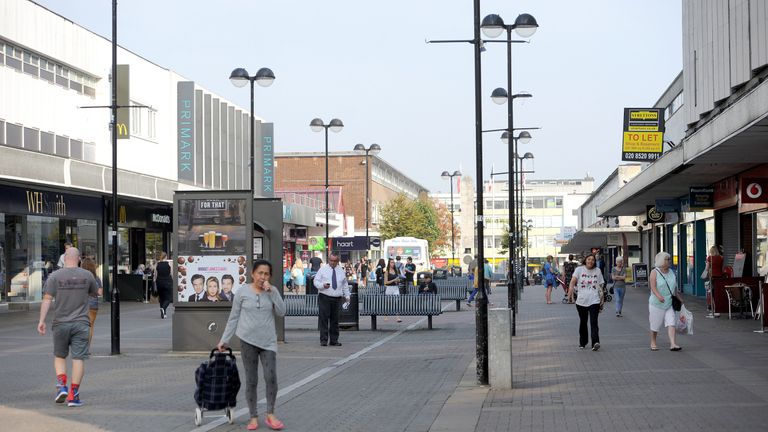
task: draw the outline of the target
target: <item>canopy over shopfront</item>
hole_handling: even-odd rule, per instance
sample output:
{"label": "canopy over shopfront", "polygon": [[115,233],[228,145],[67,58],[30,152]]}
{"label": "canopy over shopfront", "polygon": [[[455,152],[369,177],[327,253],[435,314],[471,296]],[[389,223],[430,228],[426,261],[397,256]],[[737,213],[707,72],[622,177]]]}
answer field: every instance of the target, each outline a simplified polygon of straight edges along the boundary
{"label": "canopy over shopfront", "polygon": [[608,246],[623,246],[625,236],[628,246],[635,246],[639,245],[639,235],[637,231],[626,228],[620,227],[618,228],[588,228],[578,231],[570,241],[565,245],[561,247],[561,254],[570,254],[583,255],[589,253],[592,248],[604,248]]}

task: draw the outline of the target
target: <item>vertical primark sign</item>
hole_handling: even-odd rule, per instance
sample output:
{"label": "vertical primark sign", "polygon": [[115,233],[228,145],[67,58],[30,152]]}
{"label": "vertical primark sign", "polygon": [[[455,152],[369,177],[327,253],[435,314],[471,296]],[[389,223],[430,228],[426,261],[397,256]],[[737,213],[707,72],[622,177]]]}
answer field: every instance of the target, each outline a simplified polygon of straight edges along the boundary
{"label": "vertical primark sign", "polygon": [[194,184],[195,180],[194,141],[194,82],[190,81],[177,82],[177,141],[178,149],[177,168],[179,181]]}
{"label": "vertical primark sign", "polygon": [[254,126],[254,136],[258,139],[254,141],[254,175],[255,183],[254,190],[257,195],[263,197],[274,197],[275,184],[274,147],[274,123],[264,123],[257,121]]}

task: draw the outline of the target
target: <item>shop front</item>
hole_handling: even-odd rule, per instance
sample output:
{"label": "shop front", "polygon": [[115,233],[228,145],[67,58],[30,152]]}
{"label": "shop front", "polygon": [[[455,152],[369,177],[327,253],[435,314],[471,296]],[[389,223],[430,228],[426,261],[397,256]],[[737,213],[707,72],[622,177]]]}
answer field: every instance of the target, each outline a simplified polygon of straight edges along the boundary
{"label": "shop front", "polygon": [[308,227],[315,226],[316,209],[307,206],[296,204],[283,202],[283,269],[291,268],[297,259],[301,259],[305,266],[311,257],[311,253],[309,249]]}
{"label": "shop front", "polygon": [[57,269],[57,264],[67,242],[80,249],[83,256],[99,261],[103,256],[101,245],[101,226],[103,219],[103,202],[101,198],[75,194],[33,185],[22,186],[0,185],[0,303],[6,303],[10,309],[28,309],[30,305],[41,301],[43,287],[49,274]]}
{"label": "shop front", "polygon": [[[118,274],[130,274],[135,272],[140,264],[149,267],[155,260],[158,252],[165,252],[170,256],[170,236],[173,230],[172,211],[172,204],[165,205],[154,203],[119,199],[118,212]],[[108,236],[109,250],[112,250],[112,239]]]}

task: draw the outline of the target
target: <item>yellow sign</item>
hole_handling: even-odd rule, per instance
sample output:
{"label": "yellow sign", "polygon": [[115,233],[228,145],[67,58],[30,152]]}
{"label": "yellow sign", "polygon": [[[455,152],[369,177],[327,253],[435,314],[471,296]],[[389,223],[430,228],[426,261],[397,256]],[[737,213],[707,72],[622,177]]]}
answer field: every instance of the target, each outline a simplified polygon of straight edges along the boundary
{"label": "yellow sign", "polygon": [[624,132],[623,137],[623,152],[644,153],[661,153],[663,145],[663,132]]}
{"label": "yellow sign", "polygon": [[634,111],[630,113],[630,120],[658,120],[658,112],[654,111]]}

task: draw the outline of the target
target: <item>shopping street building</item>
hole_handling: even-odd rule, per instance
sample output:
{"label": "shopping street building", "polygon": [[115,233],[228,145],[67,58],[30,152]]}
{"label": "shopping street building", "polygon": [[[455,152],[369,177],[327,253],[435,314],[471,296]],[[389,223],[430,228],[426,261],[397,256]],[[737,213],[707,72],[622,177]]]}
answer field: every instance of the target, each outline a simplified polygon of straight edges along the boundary
{"label": "shopping street building", "polygon": [[[110,105],[111,42],[30,0],[7,0],[0,3],[0,308],[26,308],[39,303],[46,276],[55,269],[65,242],[71,242],[87,256],[96,259],[108,289],[109,273],[112,178],[112,153],[109,109],[88,107]],[[249,112],[192,81],[121,47],[117,49],[119,104],[133,107],[119,110],[118,123],[118,272],[131,273],[141,264],[150,263],[157,251],[171,252],[172,198],[175,190],[249,190]],[[271,137],[271,125],[256,120],[260,142]],[[314,212],[304,219],[297,216],[307,212],[291,211],[294,224],[314,225]],[[259,171],[258,185],[269,185],[272,173]]]}
{"label": "shopping street building", "polygon": [[768,10],[755,2],[707,3],[683,0],[683,70],[653,107],[664,109],[666,129],[663,155],[653,162],[643,164],[642,171],[596,204],[596,215],[609,221],[622,216],[633,217],[639,235],[640,261],[651,264],[657,251],[667,251],[672,255],[679,282],[687,294],[705,295],[704,281],[700,278],[709,247],[719,245],[723,252],[726,265],[734,267],[734,278],[715,282],[715,295],[719,305],[727,303],[722,289],[725,285],[741,282],[752,286],[753,298],[757,297],[758,276],[763,276],[768,268],[768,132],[768,38]]}

